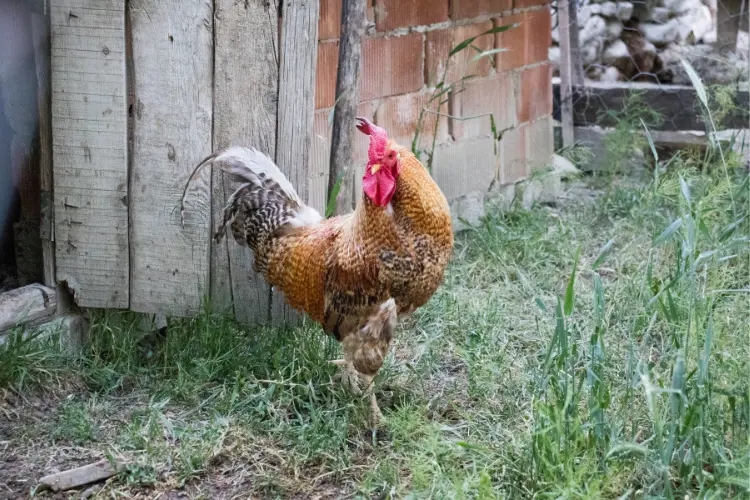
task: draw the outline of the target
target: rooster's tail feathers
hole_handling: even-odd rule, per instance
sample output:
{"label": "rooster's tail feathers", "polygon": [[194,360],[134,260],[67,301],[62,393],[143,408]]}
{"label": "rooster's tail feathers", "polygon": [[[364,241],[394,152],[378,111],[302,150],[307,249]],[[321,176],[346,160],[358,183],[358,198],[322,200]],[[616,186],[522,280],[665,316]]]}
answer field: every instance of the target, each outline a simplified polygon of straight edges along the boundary
{"label": "rooster's tail feathers", "polygon": [[222,170],[231,175],[240,181],[258,185],[265,185],[301,206],[303,203],[293,186],[271,159],[263,153],[253,148],[231,147],[219,152],[215,153],[207,158],[204,162],[222,162]]}
{"label": "rooster's tail feathers", "polygon": [[248,245],[255,250],[258,242],[267,238],[282,226],[298,227],[318,223],[322,218],[318,212],[303,203],[293,186],[271,159],[258,150],[239,147],[231,147],[222,151],[212,154],[197,166],[191,177],[191,180],[205,164],[219,163],[223,171],[242,183],[230,197],[223,211],[214,239],[220,242],[230,224],[235,241],[243,245]]}

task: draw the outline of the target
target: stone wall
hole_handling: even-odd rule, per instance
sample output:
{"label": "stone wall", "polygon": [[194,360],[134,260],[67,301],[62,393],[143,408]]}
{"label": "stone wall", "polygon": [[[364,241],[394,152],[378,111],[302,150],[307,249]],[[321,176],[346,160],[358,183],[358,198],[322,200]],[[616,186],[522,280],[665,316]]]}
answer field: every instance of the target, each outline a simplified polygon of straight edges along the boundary
{"label": "stone wall", "polygon": [[[703,78],[714,83],[728,83],[747,78],[747,42],[743,50],[736,50],[737,45],[743,47],[742,43],[720,47],[716,43],[723,31],[731,28],[719,18],[729,6],[722,3],[727,0],[698,0],[666,0],[626,1],[578,0],[578,34],[586,76],[592,80],[613,81],[639,81],[688,84],[689,80],[680,63],[681,57],[691,61]],[[552,5],[553,44],[549,52],[551,59],[556,66],[560,55],[556,8]]]}

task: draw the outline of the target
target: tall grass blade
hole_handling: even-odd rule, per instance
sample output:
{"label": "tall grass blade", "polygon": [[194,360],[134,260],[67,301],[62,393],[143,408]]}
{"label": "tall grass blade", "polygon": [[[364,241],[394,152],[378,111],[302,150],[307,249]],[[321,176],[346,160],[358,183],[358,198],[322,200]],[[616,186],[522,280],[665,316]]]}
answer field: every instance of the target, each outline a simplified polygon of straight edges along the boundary
{"label": "tall grass blade", "polygon": [[642,126],[643,126],[648,143],[655,161],[655,167],[658,167],[658,163],[659,159],[655,144],[648,128],[645,122],[644,122],[643,118],[639,118]]}
{"label": "tall grass blade", "polygon": [[468,38],[460,43],[450,51],[448,57],[450,57],[459,52],[467,48],[478,38],[489,34],[500,33],[504,32],[512,28],[518,27],[520,23],[515,23],[511,25],[499,26],[486,31],[476,36]]}
{"label": "tall grass blade", "polygon": [[709,314],[708,322],[705,334],[704,347],[699,360],[698,383],[699,386],[703,386],[707,380],[709,360],[710,360],[711,347],[713,340],[713,315]]}
{"label": "tall grass blade", "polygon": [[336,206],[336,200],[346,173],[347,172],[343,171],[339,173],[339,174],[333,188],[332,192],[330,193],[325,212],[325,216],[326,218],[330,217],[334,213]]}
{"label": "tall grass blade", "polygon": [[489,57],[495,54],[503,52],[510,50],[506,48],[496,48],[489,50],[483,51],[477,54],[472,58],[472,62],[475,62],[485,57]]}
{"label": "tall grass blade", "polygon": [[695,70],[691,64],[685,59],[681,59],[681,62],[692,84],[696,91],[698,97],[703,105],[705,109],[708,109],[708,99],[706,90],[700,77]]}
{"label": "tall grass blade", "polygon": [[692,207],[691,204],[691,200],[690,189],[687,183],[682,176],[683,175],[679,175],[679,178],[681,189],[682,194],[687,203],[689,209],[693,208]]}
{"label": "tall grass blade", "polygon": [[654,241],[653,244],[654,247],[658,247],[670,239],[673,234],[683,225],[684,219],[681,217],[672,222]]}
{"label": "tall grass blade", "polygon": [[597,270],[604,261],[609,254],[615,242],[615,238],[611,238],[605,245],[600,248],[599,254],[592,265],[592,270]]}
{"label": "tall grass blade", "polygon": [[580,252],[580,246],[576,251],[573,267],[568,283],[566,290],[565,296],[564,307],[564,312],[566,316],[570,316],[573,310],[574,306],[574,290],[575,278]]}

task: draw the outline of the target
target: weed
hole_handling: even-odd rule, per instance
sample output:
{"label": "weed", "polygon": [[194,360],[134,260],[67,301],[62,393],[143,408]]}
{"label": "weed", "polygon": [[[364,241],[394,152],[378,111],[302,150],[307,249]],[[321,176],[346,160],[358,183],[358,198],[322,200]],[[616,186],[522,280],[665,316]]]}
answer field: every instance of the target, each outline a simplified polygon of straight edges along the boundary
{"label": "weed", "polygon": [[94,426],[92,417],[88,406],[82,402],[74,398],[70,398],[59,407],[57,413],[57,420],[54,428],[52,432],[52,439],[55,441],[61,440],[74,443],[79,445],[87,443],[94,439]]}

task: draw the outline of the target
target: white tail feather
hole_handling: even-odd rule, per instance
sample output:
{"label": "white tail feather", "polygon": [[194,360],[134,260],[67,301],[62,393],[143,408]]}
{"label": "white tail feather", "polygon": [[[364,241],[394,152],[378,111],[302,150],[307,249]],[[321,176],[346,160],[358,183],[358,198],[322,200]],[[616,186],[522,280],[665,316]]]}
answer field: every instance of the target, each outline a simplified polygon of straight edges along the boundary
{"label": "white tail feather", "polygon": [[[246,169],[256,176],[262,174],[275,181],[286,195],[301,206],[304,204],[290,182],[270,158],[258,150],[235,146],[228,148],[220,153],[214,158],[213,162],[228,162],[231,166],[229,172],[239,176],[246,177],[247,171],[242,171]],[[256,181],[258,179],[247,179]]]}

